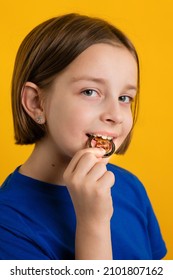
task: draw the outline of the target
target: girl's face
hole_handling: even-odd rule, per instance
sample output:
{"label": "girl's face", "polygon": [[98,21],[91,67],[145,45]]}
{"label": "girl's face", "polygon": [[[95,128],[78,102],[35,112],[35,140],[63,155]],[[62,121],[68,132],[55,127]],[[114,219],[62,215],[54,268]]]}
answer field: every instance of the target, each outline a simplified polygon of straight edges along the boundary
{"label": "girl's face", "polygon": [[94,44],[82,53],[63,71],[57,76],[51,88],[47,94],[45,105],[45,111],[47,126],[48,130],[46,140],[49,144],[53,144],[56,153],[60,153],[65,156],[71,157],[79,150],[87,147],[88,135],[94,134],[113,137],[116,148],[120,146],[132,128],[133,121],[131,109],[131,103],[136,95],[137,87],[137,64],[134,58],[130,52],[124,48],[105,44]]}

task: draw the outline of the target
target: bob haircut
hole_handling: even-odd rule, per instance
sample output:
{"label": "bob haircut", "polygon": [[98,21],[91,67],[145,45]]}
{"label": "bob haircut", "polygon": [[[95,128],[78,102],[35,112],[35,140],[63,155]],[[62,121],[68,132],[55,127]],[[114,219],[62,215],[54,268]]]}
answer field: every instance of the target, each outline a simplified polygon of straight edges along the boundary
{"label": "bob haircut", "polygon": [[[128,38],[118,29],[104,20],[72,13],[52,18],[38,25],[25,37],[18,50],[15,62],[12,80],[12,106],[14,129],[16,144],[33,144],[40,140],[46,134],[46,124],[38,124],[27,114],[22,105],[21,99],[21,95],[23,87],[27,81],[33,82],[42,89],[48,89],[52,84],[56,76],[63,70],[78,56],[85,50],[92,45],[100,43],[104,43],[128,49],[137,62],[138,72],[138,91],[135,99],[132,105],[133,123],[133,127],[137,119],[139,92],[139,60],[135,48]],[[133,129],[116,152],[118,154],[124,154],[130,143]]]}

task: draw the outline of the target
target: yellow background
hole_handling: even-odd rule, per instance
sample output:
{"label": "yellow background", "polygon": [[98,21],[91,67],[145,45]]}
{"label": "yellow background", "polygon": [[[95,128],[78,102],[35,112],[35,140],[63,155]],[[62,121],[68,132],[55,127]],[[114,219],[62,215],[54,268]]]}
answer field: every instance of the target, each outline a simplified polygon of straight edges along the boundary
{"label": "yellow background", "polygon": [[21,41],[24,37],[34,26],[51,17],[70,12],[77,12],[94,16],[98,16],[110,21],[124,31],[131,39],[134,43],[138,51],[141,63],[141,92],[140,113],[131,146],[125,156],[113,156],[112,162],[130,170],[138,176],[144,184],[151,200],[160,224],[164,238],[167,244],[168,252],[166,259],[173,259],[173,178],[173,152],[172,148],[173,126],[172,124],[173,120],[173,0],[124,0],[82,0],[50,0],[46,1],[40,0],[21,1],[1,0],[0,11],[0,34],[1,38],[0,49],[0,184],[3,182],[4,178],[26,159],[33,147],[18,146],[14,145],[12,119],[10,101],[10,83],[14,60],[17,49]]}

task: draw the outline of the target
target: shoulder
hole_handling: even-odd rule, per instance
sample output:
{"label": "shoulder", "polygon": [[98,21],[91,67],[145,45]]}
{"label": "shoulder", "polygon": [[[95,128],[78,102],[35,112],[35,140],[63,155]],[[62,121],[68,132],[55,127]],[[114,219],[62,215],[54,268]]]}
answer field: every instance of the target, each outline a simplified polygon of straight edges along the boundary
{"label": "shoulder", "polygon": [[12,193],[10,192],[16,192],[16,187],[18,184],[18,170],[20,166],[18,167],[11,173],[6,177],[4,181],[0,187],[0,197],[7,196],[9,196],[7,195]]}
{"label": "shoulder", "polygon": [[126,169],[123,168],[119,166],[109,163],[107,165],[107,169],[111,171],[117,175],[119,175],[125,178],[135,179],[136,181],[136,179],[139,180],[136,175],[135,175],[131,172]]}
{"label": "shoulder", "polygon": [[[144,186],[138,178],[137,176],[127,170],[112,164],[108,164],[107,167],[108,170],[114,173],[115,177],[115,183],[112,189],[112,195],[114,207],[115,210],[113,215],[112,222],[115,231],[118,236],[119,232],[122,235],[118,238],[123,238],[125,232],[125,238],[127,238],[127,232],[129,233],[128,238],[126,245],[130,242],[130,249],[132,243],[136,251],[139,254],[137,258],[142,259],[146,258],[157,259],[161,259],[166,253],[166,249],[164,241],[163,241],[158,222],[156,217],[151,203]],[[129,259],[136,259],[133,255],[135,251],[131,252],[127,249],[124,256],[119,258],[125,258],[125,260],[130,253]],[[138,239],[139,251],[135,244]],[[117,234],[117,223],[120,228]],[[149,251],[145,257],[145,251]],[[142,240],[146,240],[144,244]],[[123,252],[123,247],[121,251]],[[153,254],[150,256],[148,255]]]}
{"label": "shoulder", "polygon": [[138,186],[142,187],[140,188],[144,188],[144,187],[142,183],[138,177],[131,172],[123,168],[109,163],[107,166],[107,169],[112,172],[113,172],[116,178],[117,181],[118,179],[118,182],[125,183],[129,185]]}
{"label": "shoulder", "polygon": [[8,176],[4,181],[0,187],[0,194],[1,196],[4,192],[4,190],[5,192],[8,187],[9,186],[12,175],[11,173],[9,176],[8,174]]}
{"label": "shoulder", "polygon": [[138,177],[129,171],[125,169],[118,166],[112,164],[108,164],[107,167],[108,170],[114,173],[115,177],[115,183],[113,188],[112,189],[112,195],[115,196],[120,195],[123,197],[128,197],[128,199],[141,206],[146,208],[147,204],[149,207],[150,202],[145,188],[143,184]]}

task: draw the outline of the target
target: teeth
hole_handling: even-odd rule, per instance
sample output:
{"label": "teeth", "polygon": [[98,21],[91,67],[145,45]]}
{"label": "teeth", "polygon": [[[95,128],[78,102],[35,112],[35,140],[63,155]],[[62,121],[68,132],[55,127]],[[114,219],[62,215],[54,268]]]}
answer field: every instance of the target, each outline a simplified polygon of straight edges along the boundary
{"label": "teeth", "polygon": [[114,137],[103,135],[97,134],[99,135],[93,134],[94,137],[99,137],[105,140],[107,139],[108,140],[112,140],[113,138]]}

